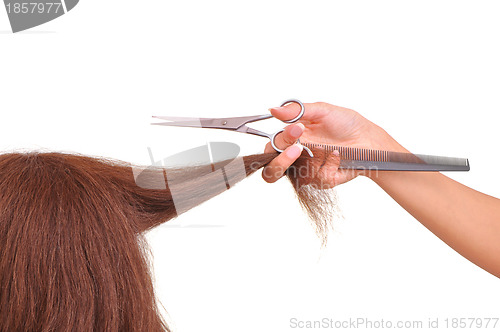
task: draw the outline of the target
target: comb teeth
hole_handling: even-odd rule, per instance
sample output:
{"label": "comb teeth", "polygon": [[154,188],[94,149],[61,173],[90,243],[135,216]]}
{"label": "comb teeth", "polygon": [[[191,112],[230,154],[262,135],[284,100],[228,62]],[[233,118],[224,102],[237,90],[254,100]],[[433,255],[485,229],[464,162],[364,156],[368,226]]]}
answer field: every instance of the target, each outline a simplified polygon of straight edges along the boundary
{"label": "comb teeth", "polygon": [[426,155],[398,152],[347,147],[315,143],[301,143],[309,148],[319,148],[329,152],[338,151],[341,160],[357,161],[390,162],[414,164],[452,165],[453,166],[468,166],[469,164],[467,158],[458,158]]}
{"label": "comb teeth", "polygon": [[[390,154],[394,153],[397,154],[399,153],[386,151],[368,149],[347,147],[333,145],[329,145],[316,143],[303,143],[301,144],[310,148],[322,148],[326,150],[324,151],[332,152],[336,150],[339,151],[340,158],[344,160],[374,161],[384,162],[395,161],[390,159]],[[405,155],[415,156],[416,155],[401,153]],[[413,158],[415,163],[419,158]],[[400,158],[404,159],[402,155]],[[407,158],[410,156],[406,156]]]}

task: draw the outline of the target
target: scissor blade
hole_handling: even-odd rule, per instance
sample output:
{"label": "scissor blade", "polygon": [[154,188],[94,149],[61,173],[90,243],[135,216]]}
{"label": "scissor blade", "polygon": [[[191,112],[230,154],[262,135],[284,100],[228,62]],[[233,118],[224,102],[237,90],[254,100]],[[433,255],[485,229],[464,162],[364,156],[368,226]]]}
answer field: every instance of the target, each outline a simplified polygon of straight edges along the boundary
{"label": "scissor blade", "polygon": [[153,123],[150,124],[154,125],[168,126],[185,127],[194,127],[201,128],[203,127],[200,121],[198,120],[196,121],[175,121],[169,122]]}
{"label": "scissor blade", "polygon": [[[151,123],[154,125],[170,126],[183,127],[210,128],[219,128],[221,123],[224,123],[224,119],[210,118],[183,117],[169,116],[154,116],[152,117],[165,120],[169,120],[169,122]],[[221,128],[224,129],[232,129],[230,128]]]}
{"label": "scissor blade", "polygon": [[238,117],[220,118],[194,118],[186,117],[164,116],[154,116],[152,117],[164,120],[168,120],[171,122],[151,123],[157,125],[170,126],[189,127],[210,128],[215,129],[236,130],[242,126],[247,123],[270,118],[273,115],[267,114],[263,115],[251,116]]}

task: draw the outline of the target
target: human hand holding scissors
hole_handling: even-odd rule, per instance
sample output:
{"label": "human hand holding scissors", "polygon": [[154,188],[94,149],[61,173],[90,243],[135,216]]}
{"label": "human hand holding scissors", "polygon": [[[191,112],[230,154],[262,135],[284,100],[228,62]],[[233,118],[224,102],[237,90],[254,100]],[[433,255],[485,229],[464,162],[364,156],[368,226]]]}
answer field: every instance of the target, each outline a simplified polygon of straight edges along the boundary
{"label": "human hand holding scissors", "polygon": [[[479,192],[457,182],[438,172],[400,172],[396,171],[378,172],[366,172],[361,170],[339,169],[337,163],[328,163],[324,166],[331,169],[324,174],[335,174],[322,179],[322,181],[332,187],[351,180],[360,174],[370,178],[393,198],[399,204],[433,233],[467,259],[500,278],[500,199]],[[304,104],[306,110],[300,122],[305,125],[305,130],[299,137],[305,142],[311,141],[332,144],[402,152],[409,152],[381,128],[352,110],[323,103]],[[280,177],[278,169],[286,170],[295,159],[281,159],[279,155],[274,159],[271,172],[262,171],[265,181],[274,182]],[[299,111],[294,104],[271,109],[271,113],[278,119],[288,119]],[[282,138],[279,142],[281,148],[289,147],[295,136],[290,135],[291,129],[286,129]],[[266,177],[265,174],[278,174],[274,177]],[[265,151],[271,151],[269,144]]]}
{"label": "human hand holding scissors", "polygon": [[[353,110],[324,103],[304,103],[305,111],[298,123],[286,127],[282,135],[277,137],[276,144],[282,149],[289,151],[294,148],[293,153],[283,157],[280,155],[264,168],[262,177],[268,182],[274,182],[279,179],[290,165],[300,156],[299,147],[293,148],[294,142],[300,138],[306,142],[313,142],[323,144],[335,145],[401,152],[408,152],[382,129]],[[344,183],[366,172],[363,170],[339,169],[339,163],[328,163],[326,166],[332,169],[325,169],[322,173],[325,177],[321,179],[323,184],[330,187]],[[287,120],[297,115],[301,110],[294,104],[269,109],[272,115],[281,120]],[[267,144],[264,152],[272,152],[272,146]]]}
{"label": "human hand holding scissors", "polygon": [[[326,104],[308,104],[308,110],[299,100],[291,99],[282,103],[281,107],[274,110],[276,117],[286,123],[301,122],[272,133],[267,133],[248,126],[247,124],[254,122],[272,118],[271,114],[262,115],[219,118],[195,118],[171,116],[153,116],[166,122],[152,124],[165,126],[188,127],[227,130],[269,138],[270,141],[265,151],[270,152],[276,151],[282,153],[271,161],[264,170],[263,176],[266,181],[273,182],[282,176],[284,172],[301,154],[304,149],[310,158],[315,158],[311,148],[332,152],[334,157],[337,151],[338,158],[329,158],[319,167],[321,183],[329,187],[345,182],[366,171],[385,171],[389,170],[408,171],[469,171],[468,160],[463,158],[455,158],[424,155],[414,155],[408,152],[399,152],[392,150],[381,150],[376,148],[385,147],[387,144],[376,144],[367,136],[366,129],[377,127],[354,111]],[[298,139],[306,129],[305,123],[311,130],[307,135],[312,140],[303,145]],[[336,143],[341,145],[332,145]]]}

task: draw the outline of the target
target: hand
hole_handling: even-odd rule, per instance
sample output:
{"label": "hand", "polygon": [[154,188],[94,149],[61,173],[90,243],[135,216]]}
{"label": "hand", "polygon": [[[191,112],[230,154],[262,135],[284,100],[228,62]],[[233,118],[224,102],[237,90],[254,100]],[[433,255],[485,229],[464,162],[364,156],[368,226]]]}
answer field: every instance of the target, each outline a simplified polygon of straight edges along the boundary
{"label": "hand", "polygon": [[[281,149],[287,149],[264,168],[262,175],[267,182],[273,182],[280,178],[284,172],[300,155],[301,147],[294,144],[299,137],[301,142],[305,142],[374,149],[397,151],[407,151],[382,129],[353,110],[320,102],[318,103],[305,104],[305,113],[298,123],[287,126],[284,132],[276,137],[276,145]],[[328,162],[323,165],[318,175],[323,187],[332,187],[346,182],[365,172],[364,171],[346,170],[338,170],[338,159],[330,158]],[[294,103],[285,106],[270,109],[273,116],[281,120],[289,120],[298,115],[300,111],[299,105]],[[265,147],[265,152],[275,151],[269,142]]]}
{"label": "hand", "polygon": [[[409,172],[385,171],[372,173],[360,171],[338,170],[338,158],[326,155],[319,150],[313,159],[304,154],[298,160],[298,153],[293,144],[299,135],[301,142],[321,143],[326,144],[403,152],[408,152],[382,129],[352,110],[323,103],[304,104],[305,112],[300,122],[305,128],[301,134],[293,128],[302,128],[301,124],[294,124],[287,127],[284,133],[276,138],[277,145],[282,149],[288,146],[284,153],[275,158],[264,170],[263,177],[270,182],[276,181],[290,165],[312,165],[303,177],[299,176],[299,181],[321,181],[321,188],[330,187],[346,182],[361,174],[368,176],[427,228],[467,259],[500,278],[500,220],[500,200],[469,188],[453,180],[438,172]],[[299,107],[295,103],[288,106],[270,109],[273,116],[281,120],[291,119],[299,114]],[[266,147],[266,152],[272,152],[273,149],[269,143]],[[271,169],[270,176],[266,176],[266,168]],[[301,186],[303,182],[297,182],[294,186]],[[311,176],[310,170],[317,172]]]}

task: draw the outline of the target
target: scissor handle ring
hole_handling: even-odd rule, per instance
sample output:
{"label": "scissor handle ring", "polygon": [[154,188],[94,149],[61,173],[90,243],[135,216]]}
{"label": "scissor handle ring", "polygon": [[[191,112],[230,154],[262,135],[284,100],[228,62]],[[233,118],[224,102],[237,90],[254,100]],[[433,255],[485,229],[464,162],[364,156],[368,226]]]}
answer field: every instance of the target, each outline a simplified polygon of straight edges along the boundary
{"label": "scissor handle ring", "polygon": [[[280,149],[276,146],[275,141],[276,136],[285,130],[284,128],[276,132],[270,137],[270,141],[272,146],[276,151],[280,153],[284,151],[285,150]],[[303,149],[308,153],[310,157],[314,157],[313,153],[312,152],[309,148],[305,146],[300,143],[300,139],[297,139],[297,143],[301,145],[302,145]]]}
{"label": "scissor handle ring", "polygon": [[270,137],[270,141],[272,146],[276,151],[280,153],[285,151],[277,147],[275,143],[275,139],[277,135],[284,131],[284,128],[276,132]]}
{"label": "scissor handle ring", "polygon": [[[301,110],[298,116],[293,119],[289,120],[283,120],[283,122],[288,123],[293,123],[297,121],[302,117],[305,112],[305,108],[301,101],[295,99],[291,99],[282,103],[281,106],[285,106],[286,104],[293,103],[298,103],[301,108]],[[285,130],[284,128],[276,132],[270,137],[270,141],[272,146],[276,151],[280,153],[285,151],[276,146],[275,142],[276,136]],[[297,143],[301,145],[302,145],[303,149],[308,153],[310,157],[314,157],[314,156],[312,152],[308,147],[304,146],[300,143],[300,139],[297,139]]]}
{"label": "scissor handle ring", "polygon": [[[301,108],[301,110],[299,114],[294,118],[290,120],[283,120],[283,122],[288,123],[293,123],[297,121],[302,117],[305,112],[305,108],[302,102],[296,99],[291,99],[284,101],[281,105],[281,107],[286,105],[290,103],[294,103],[298,104]],[[273,141],[272,139],[271,141]]]}

